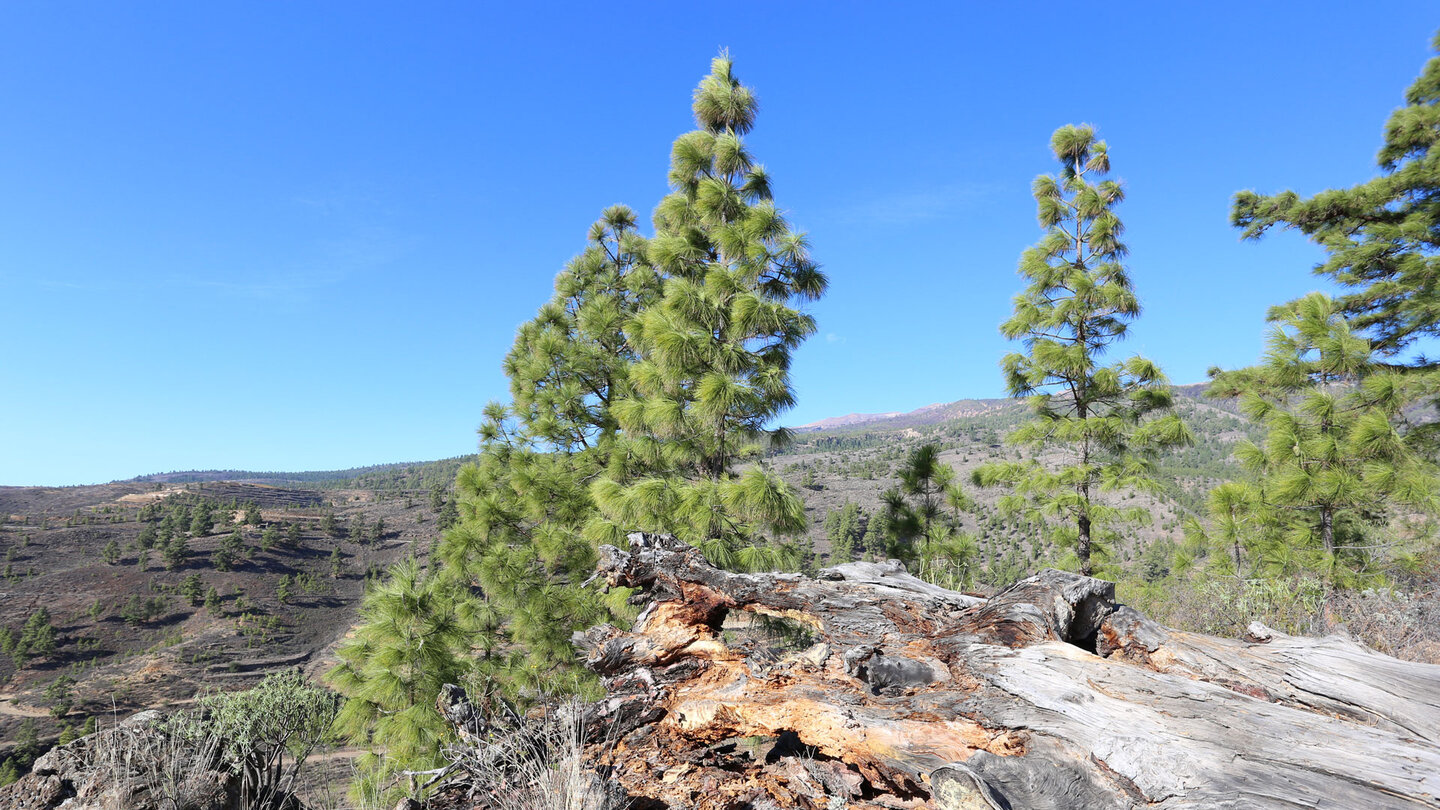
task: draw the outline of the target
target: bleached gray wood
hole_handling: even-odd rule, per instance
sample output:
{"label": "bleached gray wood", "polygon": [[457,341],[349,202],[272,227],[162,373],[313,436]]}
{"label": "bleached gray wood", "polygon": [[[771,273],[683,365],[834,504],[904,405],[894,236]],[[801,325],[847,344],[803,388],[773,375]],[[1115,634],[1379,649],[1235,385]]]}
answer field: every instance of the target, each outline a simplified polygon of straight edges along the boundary
{"label": "bleached gray wood", "polygon": [[[1057,571],[1042,572],[983,602],[922,583],[891,564],[839,565],[814,580],[795,575],[739,574],[715,570],[695,551],[669,538],[636,534],[628,550],[603,548],[600,574],[611,584],[644,589],[654,599],[631,630],[599,627],[576,639],[613,693],[647,719],[627,725],[625,758],[613,774],[627,789],[670,807],[737,808],[788,796],[794,807],[826,807],[794,767],[771,761],[719,768],[713,741],[792,734],[813,751],[810,769],[865,788],[826,795],[858,808],[921,806],[973,810],[1249,808],[1440,808],[1440,667],[1396,661],[1341,637],[1308,640],[1253,627],[1251,641],[1219,639],[1167,629],[1116,603],[1111,584]],[[720,630],[732,609],[782,616],[813,626],[818,644],[781,660],[756,655]]]}

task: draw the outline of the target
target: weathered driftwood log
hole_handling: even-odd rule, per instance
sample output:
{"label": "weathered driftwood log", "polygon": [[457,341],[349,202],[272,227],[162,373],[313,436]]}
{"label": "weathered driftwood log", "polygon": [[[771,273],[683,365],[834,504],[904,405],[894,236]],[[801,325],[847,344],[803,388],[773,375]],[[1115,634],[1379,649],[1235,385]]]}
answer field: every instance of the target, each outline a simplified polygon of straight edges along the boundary
{"label": "weathered driftwood log", "polygon": [[[850,564],[823,571],[817,579],[781,574],[737,574],[717,570],[692,549],[667,537],[635,534],[628,550],[604,547],[600,572],[609,584],[643,589],[651,600],[630,631],[604,625],[576,637],[592,669],[604,676],[612,697],[590,708],[596,723],[613,718],[618,727],[590,753],[644,807],[718,809],[925,807],[986,810],[1060,808],[1440,808],[1440,667],[1400,662],[1341,638],[1295,639],[1256,626],[1250,640],[1224,640],[1169,630],[1116,603],[1111,584],[1048,569],[986,601],[922,583],[897,565]],[[746,617],[772,617],[811,634],[813,645],[779,655],[764,637],[738,638],[734,629]]]}

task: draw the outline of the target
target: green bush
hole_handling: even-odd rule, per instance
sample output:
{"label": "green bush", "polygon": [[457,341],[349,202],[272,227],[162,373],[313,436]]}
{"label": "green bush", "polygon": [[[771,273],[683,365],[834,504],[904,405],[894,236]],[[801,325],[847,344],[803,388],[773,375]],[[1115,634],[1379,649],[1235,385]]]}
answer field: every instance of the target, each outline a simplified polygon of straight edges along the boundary
{"label": "green bush", "polygon": [[197,736],[208,735],[220,740],[220,757],[241,779],[242,806],[263,810],[278,809],[287,806],[306,759],[316,748],[329,740],[332,725],[339,708],[339,695],[309,683],[298,670],[268,675],[258,686],[245,691],[212,695],[199,700],[201,719],[194,722]]}

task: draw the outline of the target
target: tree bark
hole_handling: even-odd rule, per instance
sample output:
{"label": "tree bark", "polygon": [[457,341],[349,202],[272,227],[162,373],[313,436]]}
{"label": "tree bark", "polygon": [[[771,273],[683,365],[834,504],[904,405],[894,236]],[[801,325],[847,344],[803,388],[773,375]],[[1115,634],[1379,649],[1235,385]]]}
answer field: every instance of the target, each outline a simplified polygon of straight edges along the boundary
{"label": "tree bark", "polygon": [[[1294,639],[1254,624],[1247,640],[1220,639],[1166,629],[1115,601],[1112,583],[1048,569],[986,600],[936,587],[907,575],[899,564],[852,563],[824,570],[816,580],[793,574],[739,574],[716,570],[697,552],[667,536],[634,534],[627,550],[603,547],[599,574],[611,585],[640,589],[649,602],[631,631],[601,625],[575,639],[610,693],[588,710],[598,729],[613,721],[612,733],[597,732],[588,752],[596,766],[637,800],[636,808],[754,809],[1011,808],[1415,808],[1440,806],[1440,667],[1397,661],[1342,638]],[[811,644],[787,647],[757,631],[761,616],[809,633]]]}
{"label": "tree bark", "polygon": [[[1091,559],[1091,522],[1088,516],[1082,515],[1078,520],[1077,555],[1080,565],[1080,573],[1084,576],[1090,576],[1094,573]],[[1089,494],[1086,490],[1084,497],[1088,503]]]}

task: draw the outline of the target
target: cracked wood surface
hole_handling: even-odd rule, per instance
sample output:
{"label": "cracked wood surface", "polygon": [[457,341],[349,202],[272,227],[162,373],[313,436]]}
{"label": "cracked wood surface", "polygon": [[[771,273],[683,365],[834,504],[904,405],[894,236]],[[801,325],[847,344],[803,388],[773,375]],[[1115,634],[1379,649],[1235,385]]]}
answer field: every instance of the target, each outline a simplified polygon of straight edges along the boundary
{"label": "cracked wood surface", "polygon": [[[599,573],[610,585],[638,588],[651,600],[630,631],[602,625],[576,638],[591,667],[604,676],[611,697],[591,707],[594,719],[611,724],[611,742],[593,747],[595,756],[642,808],[939,808],[943,810],[1020,810],[1024,808],[1440,808],[1440,667],[1400,662],[1342,638],[1296,639],[1256,626],[1249,641],[1220,639],[1170,630],[1115,602],[1112,584],[1048,569],[987,600],[938,588],[907,575],[898,564],[857,563],[824,570],[816,580],[791,574],[738,574],[715,569],[696,551],[666,536],[634,534],[627,551],[605,546]],[[808,649],[778,650],[763,637],[737,635],[735,617],[771,617],[812,636]]]}

